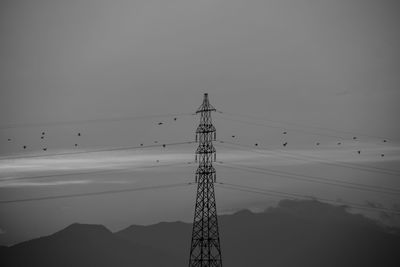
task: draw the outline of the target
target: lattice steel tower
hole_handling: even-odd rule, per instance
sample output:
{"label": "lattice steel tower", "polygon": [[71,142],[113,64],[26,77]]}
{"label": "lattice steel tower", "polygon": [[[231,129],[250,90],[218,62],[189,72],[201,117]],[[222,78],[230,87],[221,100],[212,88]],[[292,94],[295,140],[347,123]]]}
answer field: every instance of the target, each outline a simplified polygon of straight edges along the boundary
{"label": "lattice steel tower", "polygon": [[200,123],[196,131],[196,141],[198,141],[199,145],[196,151],[196,160],[200,161],[196,174],[197,192],[193,225],[190,254],[189,267],[207,267],[222,266],[221,252],[219,236],[218,224],[214,188],[214,183],[216,180],[216,171],[212,164],[216,159],[216,151],[212,143],[216,138],[216,130],[212,123],[211,112],[217,110],[209,103],[208,94],[204,94],[203,103],[196,112],[201,114]]}

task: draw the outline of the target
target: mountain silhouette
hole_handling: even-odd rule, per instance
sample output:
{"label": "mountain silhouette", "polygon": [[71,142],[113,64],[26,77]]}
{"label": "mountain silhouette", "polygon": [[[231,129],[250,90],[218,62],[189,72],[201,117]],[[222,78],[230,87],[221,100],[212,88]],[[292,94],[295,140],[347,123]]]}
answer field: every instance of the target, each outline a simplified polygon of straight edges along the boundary
{"label": "mountain silhouette", "polygon": [[[234,267],[253,266],[295,267],[334,266],[348,267],[361,266],[400,266],[400,235],[390,232],[386,228],[374,221],[363,216],[349,213],[345,207],[334,206],[313,200],[283,200],[277,206],[259,214],[245,210],[229,215],[219,216],[220,234],[224,266]],[[73,224],[55,234],[25,242],[9,247],[0,247],[0,266],[6,266],[117,266],[171,266],[175,267],[186,266],[188,262],[191,232],[191,224],[179,222],[163,223],[146,226],[131,226],[113,234],[102,225]]]}
{"label": "mountain silhouette", "polygon": [[280,202],[278,208],[270,208],[266,212],[259,214],[244,212],[237,213],[234,220],[224,215],[220,220],[222,245],[224,256],[224,263],[228,266],[274,266],[278,267],[299,266],[333,266],[399,266],[400,260],[400,236],[387,233],[384,229],[375,222],[360,215],[349,214],[344,207],[337,207],[316,201],[299,201],[285,200]]}
{"label": "mountain silhouette", "polygon": [[135,243],[116,238],[115,235],[103,226],[98,225],[72,224],[66,228],[52,235],[36,239],[18,244],[7,249],[5,255],[1,256],[0,266],[39,266],[43,267],[50,266],[70,267],[109,266],[163,266],[165,261],[169,262],[173,265],[176,261],[166,254],[153,248],[135,244]]}
{"label": "mountain silhouette", "polygon": [[122,239],[143,244],[147,246],[153,246],[162,249],[177,259],[179,264],[178,266],[187,266],[188,262],[191,238],[192,224],[180,222],[175,222],[169,223],[164,222],[153,225],[147,226],[131,226],[114,234]]}

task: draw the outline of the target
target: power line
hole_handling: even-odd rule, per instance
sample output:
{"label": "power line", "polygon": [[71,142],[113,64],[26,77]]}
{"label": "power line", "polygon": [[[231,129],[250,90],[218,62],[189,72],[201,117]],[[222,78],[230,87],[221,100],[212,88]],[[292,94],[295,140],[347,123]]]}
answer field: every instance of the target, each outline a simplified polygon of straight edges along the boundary
{"label": "power line", "polygon": [[189,186],[195,183],[175,183],[177,184],[162,185],[156,186],[138,187],[122,189],[114,190],[109,190],[94,192],[82,193],[70,194],[58,195],[38,197],[30,198],[18,199],[8,200],[4,200],[0,201],[0,204],[7,204],[14,203],[27,202],[47,200],[61,199],[81,197],[96,196],[100,195],[115,194],[123,193],[128,192],[142,191],[159,189],[172,188]]}
{"label": "power line", "polygon": [[[261,189],[253,187],[222,182],[216,182],[216,186],[227,189],[239,191],[271,196],[280,197],[287,197],[297,199],[311,199],[309,197],[296,193],[291,193],[280,191],[275,190]],[[400,214],[400,211],[395,210],[383,207],[373,207],[360,204],[356,203],[347,202],[343,203],[339,201],[330,199],[314,197],[310,197],[312,199],[322,202],[326,202],[338,204],[348,207],[365,210],[376,211],[381,211],[398,215]]]}
{"label": "power line", "polygon": [[382,187],[378,187],[357,183],[342,181],[334,179],[329,179],[322,177],[302,175],[287,172],[265,169],[264,168],[250,167],[245,166],[236,164],[231,164],[225,165],[225,163],[218,165],[228,168],[236,169],[244,171],[262,174],[268,174],[290,179],[298,180],[307,182],[323,184],[345,188],[355,190],[365,191],[379,193],[395,195],[400,195],[400,191],[395,189],[388,188]]}
{"label": "power line", "polygon": [[11,124],[0,126],[0,130],[12,129],[17,128],[30,128],[47,126],[70,125],[76,124],[99,123],[105,122],[124,121],[128,121],[145,119],[162,118],[173,117],[192,116],[194,113],[168,113],[164,114],[153,115],[131,116],[125,117],[105,118],[99,119],[77,120],[64,121],[54,122],[31,123]]}
{"label": "power line", "polygon": [[142,166],[133,168],[125,169],[120,169],[114,170],[116,169],[108,170],[101,170],[82,172],[73,172],[56,174],[40,175],[34,176],[30,176],[12,177],[0,178],[0,183],[3,182],[19,180],[25,180],[44,179],[49,178],[62,177],[80,175],[106,174],[110,173],[123,172],[127,172],[134,171],[140,169],[154,168],[163,167],[167,167],[193,164],[193,162],[181,162],[177,163],[163,164],[154,165]]}
{"label": "power line", "polygon": [[389,139],[386,137],[379,136],[368,134],[358,132],[354,131],[344,130],[334,129],[326,127],[315,126],[311,125],[307,125],[296,122],[291,122],[275,120],[270,119],[263,117],[252,116],[247,114],[243,114],[227,112],[223,111],[217,111],[221,114],[222,114],[239,117],[256,120],[261,121],[266,121],[281,124],[291,125],[298,126],[309,129],[310,128],[327,131],[345,134],[355,136],[361,136],[380,139],[387,140]]}
{"label": "power line", "polygon": [[343,137],[329,134],[317,133],[304,130],[300,129],[290,128],[278,126],[270,125],[262,123],[251,122],[249,121],[238,119],[223,117],[221,117],[221,119],[226,120],[237,122],[245,124],[260,126],[271,128],[279,129],[281,130],[283,129],[292,131],[297,132],[299,132],[311,135],[319,136],[323,136],[330,137],[338,139],[343,139]]}
{"label": "power line", "polygon": [[[344,163],[339,161],[326,159],[323,159],[319,157],[315,157],[310,155],[304,155],[304,154],[287,151],[281,151],[283,150],[277,151],[275,150],[274,152],[279,154],[289,154],[289,156],[283,155],[283,157],[295,158],[303,160],[313,161],[317,161],[322,164],[337,166],[365,171],[375,172],[385,174],[398,176],[400,175],[400,171],[384,168],[373,166],[368,166],[357,164]],[[251,152],[266,154],[254,149],[252,146],[244,145],[227,141],[220,141],[226,143],[233,145],[245,147],[249,148],[253,151]]]}
{"label": "power line", "polygon": [[[274,151],[274,153],[279,154],[289,154],[287,155],[281,155],[281,157],[285,157],[298,159],[313,162],[317,161],[321,164],[347,168],[359,170],[368,172],[372,172],[389,175],[399,176],[400,172],[393,170],[383,168],[366,166],[354,164],[344,163],[338,161],[326,159],[320,159],[322,158],[286,151]],[[269,155],[261,151],[255,150],[252,146],[231,142],[229,141],[219,140],[221,146],[225,146],[224,144],[232,145],[238,147],[246,148],[245,151],[249,151],[255,153],[263,155]]]}
{"label": "power line", "polygon": [[195,141],[185,141],[183,142],[176,142],[159,144],[132,146],[114,147],[88,150],[80,151],[76,151],[59,153],[45,154],[37,154],[22,156],[20,156],[0,157],[0,161],[3,160],[17,159],[26,158],[45,157],[49,157],[67,155],[84,154],[102,152],[117,151],[132,150],[157,147],[162,147],[178,145],[189,144],[195,143]]}

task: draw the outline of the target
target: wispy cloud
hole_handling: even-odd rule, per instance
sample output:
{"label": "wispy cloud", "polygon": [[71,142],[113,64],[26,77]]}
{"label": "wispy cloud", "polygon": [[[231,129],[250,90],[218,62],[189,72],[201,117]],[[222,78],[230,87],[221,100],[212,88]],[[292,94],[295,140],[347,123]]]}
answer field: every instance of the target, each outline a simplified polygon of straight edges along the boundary
{"label": "wispy cloud", "polygon": [[56,186],[75,185],[79,185],[92,183],[92,180],[74,180],[70,181],[49,181],[43,182],[39,181],[35,182],[19,181],[1,181],[0,184],[0,188],[11,187],[39,187]]}
{"label": "wispy cloud", "polygon": [[184,153],[176,153],[160,154],[148,152],[149,153],[127,152],[103,152],[101,153],[97,153],[70,155],[51,157],[29,158],[23,158],[11,160],[0,161],[0,170],[3,175],[10,175],[15,176],[19,174],[33,174],[50,172],[55,173],[60,173],[72,171],[79,172],[79,171],[104,170],[120,170],[144,167],[158,163],[162,164],[178,162],[185,162],[192,159],[192,155]]}
{"label": "wispy cloud", "polygon": [[[157,151],[113,151],[108,152],[68,155],[54,157],[24,158],[4,161],[0,161],[0,187],[35,186],[57,186],[81,183],[89,183],[89,180],[79,180],[73,181],[60,179],[56,182],[31,182],[13,181],[12,179],[28,176],[43,175],[55,175],[60,174],[111,171],[145,171],[152,170],[154,166],[168,166],[168,164],[184,164],[193,160],[192,151],[178,151],[166,153],[161,153]],[[335,161],[351,163],[362,163],[396,161],[400,161],[400,146],[391,146],[356,142],[352,144],[346,144],[315,147],[311,149],[284,149],[268,150],[260,148],[227,148],[219,149],[217,160],[227,162],[239,162],[243,164],[255,166],[279,166],[312,164],[323,161]]]}
{"label": "wispy cloud", "polygon": [[135,182],[134,180],[130,181],[122,180],[97,180],[84,179],[80,180],[72,180],[50,181],[33,181],[35,182],[30,181],[16,180],[0,181],[0,188],[21,187],[39,187],[62,186],[76,185],[93,184],[131,184]]}

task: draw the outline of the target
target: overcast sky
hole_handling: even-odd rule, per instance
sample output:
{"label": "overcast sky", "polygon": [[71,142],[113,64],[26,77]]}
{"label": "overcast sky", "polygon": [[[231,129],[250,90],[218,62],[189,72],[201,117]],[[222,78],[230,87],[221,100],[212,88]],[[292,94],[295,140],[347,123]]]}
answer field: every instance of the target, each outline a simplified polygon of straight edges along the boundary
{"label": "overcast sky", "polygon": [[[0,153],[2,157],[39,153],[44,146],[51,153],[107,147],[176,142],[193,140],[198,117],[188,115],[173,117],[93,123],[63,124],[59,122],[103,119],[175,113],[192,113],[201,104],[203,93],[208,92],[212,105],[228,114],[213,114],[219,138],[251,146],[258,142],[263,152],[283,149],[282,144],[288,142],[287,151],[333,160],[399,171],[400,143],[400,125],[398,121],[400,93],[400,33],[398,29],[400,5],[397,0],[203,0],[199,1],[177,0],[69,0],[7,0],[0,3]],[[0,161],[0,196],[2,200],[44,195],[120,188],[127,186],[193,181],[194,164],[128,171],[130,168],[192,161],[195,144],[136,152],[114,152]],[[152,223],[164,220],[192,220],[195,187],[113,196],[0,205],[0,243],[5,244],[52,232],[75,221],[101,223],[115,229],[136,223]],[[281,170],[324,176],[389,187],[400,188],[398,177],[330,166],[273,156],[267,157],[231,147],[217,146],[221,160],[238,162],[250,166],[266,166]],[[400,203],[398,195],[389,197],[279,179],[271,176],[268,183],[259,183],[263,176],[228,169],[218,166],[217,171],[222,180],[301,193],[308,195],[361,202],[372,201],[392,205]],[[218,189],[217,202],[222,212],[245,207],[262,209],[272,201],[262,197]],[[120,170],[116,175],[103,174],[15,181],[8,179],[14,177],[61,173],[69,171]],[[243,117],[228,116],[229,112],[265,118],[275,121],[263,122]],[[43,130],[46,134],[44,139],[39,139]],[[316,151],[316,141],[322,144]],[[351,140],[355,132],[358,140]]]}

